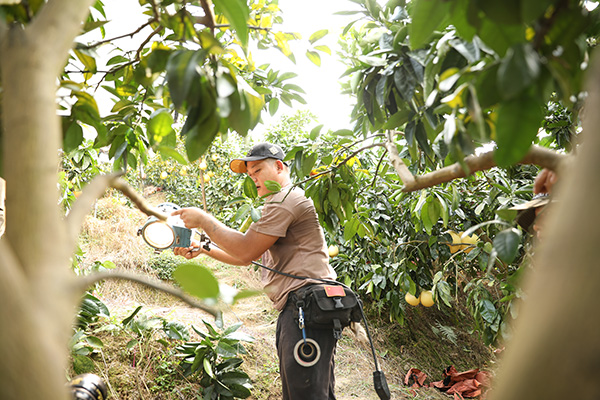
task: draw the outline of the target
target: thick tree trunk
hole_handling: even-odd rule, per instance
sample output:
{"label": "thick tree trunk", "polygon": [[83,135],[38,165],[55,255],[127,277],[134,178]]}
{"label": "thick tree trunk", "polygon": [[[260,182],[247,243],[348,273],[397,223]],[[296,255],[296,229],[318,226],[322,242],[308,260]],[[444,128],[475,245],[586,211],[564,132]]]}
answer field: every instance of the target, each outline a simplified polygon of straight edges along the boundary
{"label": "thick tree trunk", "polygon": [[556,196],[559,201],[548,210],[534,264],[533,272],[529,275],[525,287],[526,298],[517,322],[513,339],[508,342],[491,398],[495,400],[534,399],[600,399],[600,321],[598,314],[600,299],[598,288],[600,284],[600,267],[598,251],[600,236],[600,181],[596,175],[600,169],[600,115],[597,111],[600,106],[600,55],[597,51],[595,61],[590,71],[588,86],[589,96],[585,107],[583,143],[574,162],[561,176]]}
{"label": "thick tree trunk", "polygon": [[7,214],[6,231],[0,242],[0,371],[0,390],[3,399],[66,399],[64,381],[67,356],[66,348],[76,302],[69,259],[75,244],[67,240],[67,229],[58,209],[57,168],[59,163],[58,150],[61,146],[62,132],[56,109],[56,78],[63,67],[73,41],[79,30],[93,0],[50,0],[38,14],[33,22],[25,28],[16,24],[0,32],[0,65],[3,86],[2,107],[4,151],[3,158],[6,183],[6,208],[12,210]]}

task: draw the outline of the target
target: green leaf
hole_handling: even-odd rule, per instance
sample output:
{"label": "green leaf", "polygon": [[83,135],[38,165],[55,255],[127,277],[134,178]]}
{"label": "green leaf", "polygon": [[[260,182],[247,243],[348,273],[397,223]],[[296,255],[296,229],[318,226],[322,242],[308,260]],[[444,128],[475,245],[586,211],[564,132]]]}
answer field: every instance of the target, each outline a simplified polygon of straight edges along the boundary
{"label": "green leaf", "polygon": [[225,358],[233,357],[237,355],[237,351],[236,348],[227,343],[220,341],[217,345],[216,350],[217,354]]}
{"label": "green leaf", "polygon": [[262,97],[255,91],[242,79],[238,79],[238,83],[243,89],[242,93],[245,97],[247,106],[249,110],[249,129],[253,128],[257,125],[260,120],[260,116],[264,105],[264,101]]}
{"label": "green leaf", "polygon": [[256,199],[258,196],[258,194],[256,186],[253,180],[248,176],[246,176],[244,181],[243,186],[244,195],[249,198],[252,199]]}
{"label": "green leaf", "polygon": [[269,101],[269,105],[268,109],[271,116],[275,115],[276,111],[277,112],[279,105],[280,102],[278,98],[273,98]]}
{"label": "green leaf", "polygon": [[405,109],[399,111],[392,115],[384,125],[382,129],[388,130],[402,127],[411,117],[414,113],[409,109]]}
{"label": "green leaf", "polygon": [[215,378],[210,361],[208,358],[204,358],[203,361],[203,367],[206,374],[212,378]]}
{"label": "green leaf", "polygon": [[433,152],[429,142],[425,128],[423,123],[420,121],[416,126],[415,135],[417,142],[419,146],[427,155],[432,156]]}
{"label": "green leaf", "polygon": [[498,217],[506,221],[512,221],[515,219],[518,212],[517,210],[503,209],[497,209],[495,212]]}
{"label": "green leaf", "polygon": [[302,162],[302,176],[308,176],[312,170],[316,162],[318,157],[317,153],[313,153],[304,156]]}
{"label": "green leaf", "polygon": [[319,40],[328,34],[329,31],[327,29],[324,29],[317,31],[312,34],[309,39],[309,42],[312,44]]}
{"label": "green leaf", "polygon": [[320,133],[320,132],[324,125],[323,124],[319,124],[321,125],[318,125],[312,129],[309,135],[310,139],[313,141],[317,139]]}
{"label": "green leaf", "polygon": [[528,44],[512,46],[507,52],[501,63],[498,72],[498,87],[504,99],[511,99],[527,88],[536,80],[540,73],[540,61],[537,52]]}
{"label": "green leaf", "polygon": [[228,387],[234,398],[240,398],[244,399],[249,397],[252,393],[251,392],[248,388],[244,386],[239,384],[234,383],[229,385],[228,386]]}
{"label": "green leaf", "polygon": [[94,361],[90,358],[84,355],[74,354],[72,357],[72,363],[74,372],[77,374],[91,373],[95,370],[95,366]]}
{"label": "green leaf", "polygon": [[143,306],[138,306],[130,315],[123,320],[122,319],[122,323],[124,326],[128,326],[132,321],[134,317],[138,314],[142,307]]}
{"label": "green leaf", "polygon": [[331,50],[328,46],[324,45],[318,45],[320,46],[315,46],[314,49],[325,53],[329,55],[332,55]]}
{"label": "green leaf", "polygon": [[394,72],[394,83],[399,93],[405,101],[409,102],[412,98],[414,94],[415,88],[418,83],[412,67],[404,64]]}
{"label": "green leaf", "polygon": [[87,336],[85,340],[86,340],[87,344],[94,348],[99,349],[103,348],[104,346],[104,342],[103,344],[102,340],[97,337],[93,336]]}
{"label": "green leaf", "polygon": [[194,82],[199,80],[199,76],[197,66],[202,64],[206,54],[204,50],[195,51],[181,50],[174,53],[170,56],[166,66],[168,87],[174,104],[176,109],[180,109],[188,99],[188,95],[192,88]]}
{"label": "green leaf", "polygon": [[263,291],[255,290],[240,290],[234,297],[234,304],[238,301],[247,298],[251,297],[258,296],[264,293]]}
{"label": "green leaf", "polygon": [[188,162],[184,156],[175,149],[171,147],[163,146],[158,146],[156,150],[159,152],[164,159],[171,158],[175,160],[179,163],[185,165],[189,164],[188,163]]}
{"label": "green leaf", "polygon": [[359,220],[355,218],[352,218],[348,220],[344,226],[344,240],[347,241],[353,238],[357,232],[359,225]]}
{"label": "green leaf", "polygon": [[318,66],[322,65],[321,64],[321,59],[319,53],[315,51],[307,50],[306,53],[307,58],[313,63]]}
{"label": "green leaf", "polygon": [[94,57],[90,56],[88,51],[79,50],[75,49],[73,51],[77,58],[81,61],[84,66],[85,71],[84,76],[87,78],[91,77],[91,75],[97,72],[97,68],[96,61]]}
{"label": "green leaf", "polygon": [[499,167],[504,167],[515,164],[522,160],[529,149],[533,140],[536,136],[544,116],[543,105],[538,97],[531,96],[525,92],[525,94],[501,104],[498,111],[496,134],[496,142],[498,147],[494,154],[494,158]]}
{"label": "green leaf", "polygon": [[421,208],[420,218],[427,233],[427,234],[431,234],[433,223],[429,215],[429,208],[427,203],[425,206]]}
{"label": "green leaf", "polygon": [[149,138],[151,143],[160,143],[164,137],[170,134],[173,130],[172,126],[173,122],[173,119],[169,111],[165,109],[161,109],[154,112],[150,117],[147,127],[149,134]]}
{"label": "green leaf", "polygon": [[199,298],[217,298],[219,294],[219,285],[217,280],[213,275],[210,270],[205,267],[192,263],[185,263],[178,266],[176,270],[173,272],[173,276],[176,282],[188,293]]}
{"label": "green leaf", "polygon": [[68,153],[78,148],[78,147],[83,141],[84,137],[82,128],[76,121],[72,121],[64,134],[63,145],[63,150]]}
{"label": "green leaf", "polygon": [[224,14],[227,19],[231,24],[237,35],[243,47],[246,48],[248,43],[248,30],[247,21],[249,17],[249,9],[245,0],[220,0],[213,3],[217,12]]}
{"label": "green leaf", "polygon": [[191,161],[199,159],[206,151],[211,146],[212,142],[219,130],[221,120],[216,113],[212,113],[206,119],[201,122],[199,122],[186,132],[186,138],[185,145],[188,158]]}
{"label": "green leaf", "polygon": [[416,49],[424,47],[427,43],[432,33],[442,26],[442,22],[446,19],[449,13],[449,6],[450,2],[441,0],[420,0],[414,2],[411,12],[412,22],[409,27],[409,37],[411,48]]}
{"label": "green leaf", "polygon": [[486,45],[490,47],[501,57],[503,57],[508,49],[515,43],[521,42],[525,40],[525,27],[521,25],[507,25],[497,24],[488,19],[483,19],[478,35]]}
{"label": "green leaf", "polygon": [[518,249],[520,244],[521,238],[521,233],[518,229],[514,228],[510,228],[505,230],[504,230],[497,234],[493,241],[494,248],[497,252],[499,258],[506,263],[510,264],[514,261],[518,253]]}
{"label": "green leaf", "polygon": [[270,180],[268,180],[264,182],[265,187],[270,191],[268,192],[274,193],[278,192],[281,190],[281,186],[278,182]]}
{"label": "green leaf", "polygon": [[493,323],[497,315],[497,311],[493,303],[486,299],[482,301],[481,301],[479,305],[479,310],[481,315],[483,319],[489,323]]}
{"label": "green leaf", "polygon": [[341,129],[334,132],[333,131],[333,135],[340,136],[353,136],[354,134],[354,132],[352,130],[348,129]]}
{"label": "green leaf", "polygon": [[254,207],[252,207],[250,213],[251,217],[254,222],[258,221],[261,217],[261,210]]}

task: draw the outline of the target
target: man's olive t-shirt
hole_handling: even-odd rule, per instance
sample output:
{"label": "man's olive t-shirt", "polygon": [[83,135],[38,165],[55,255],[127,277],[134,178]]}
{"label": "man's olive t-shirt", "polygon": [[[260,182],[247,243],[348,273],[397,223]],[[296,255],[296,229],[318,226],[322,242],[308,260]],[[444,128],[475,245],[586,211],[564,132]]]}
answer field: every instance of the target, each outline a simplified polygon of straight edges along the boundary
{"label": "man's olive t-shirt", "polygon": [[[255,232],[280,237],[263,255],[262,260],[265,265],[276,270],[295,275],[334,280],[338,276],[329,264],[327,248],[323,231],[321,227],[312,201],[305,196],[302,189],[295,187],[287,186],[279,192],[267,197],[260,220],[254,223],[249,227]],[[285,305],[288,293],[316,281],[295,279],[264,269],[262,269],[262,281],[268,295],[273,302],[276,309],[282,310]]]}

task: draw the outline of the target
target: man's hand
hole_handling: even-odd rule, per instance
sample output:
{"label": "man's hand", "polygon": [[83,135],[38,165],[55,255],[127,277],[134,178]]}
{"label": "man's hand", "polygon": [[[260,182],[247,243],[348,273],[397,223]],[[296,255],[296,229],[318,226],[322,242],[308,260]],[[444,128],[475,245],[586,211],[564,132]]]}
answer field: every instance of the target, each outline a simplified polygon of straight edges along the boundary
{"label": "man's hand", "polygon": [[178,215],[184,223],[186,228],[191,229],[198,228],[202,228],[202,222],[204,222],[208,216],[208,214],[198,208],[183,208],[172,212],[172,216]]}
{"label": "man's hand", "polygon": [[188,247],[174,247],[172,252],[176,255],[185,257],[187,259],[191,259],[196,257],[201,254],[206,253],[206,252],[201,245],[201,243],[196,242],[192,242],[192,246]]}
{"label": "man's hand", "polygon": [[544,193],[549,194],[552,192],[553,185],[556,183],[558,178],[556,173],[548,169],[544,168],[538,175],[535,180],[534,183],[533,193],[536,194]]}

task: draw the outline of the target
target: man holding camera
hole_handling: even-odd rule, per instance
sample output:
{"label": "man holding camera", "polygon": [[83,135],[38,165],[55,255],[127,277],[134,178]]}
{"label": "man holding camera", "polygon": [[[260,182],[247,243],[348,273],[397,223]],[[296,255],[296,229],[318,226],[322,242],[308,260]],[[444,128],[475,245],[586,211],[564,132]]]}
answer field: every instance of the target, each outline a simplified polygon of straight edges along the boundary
{"label": "man holding camera", "polygon": [[[335,280],[336,274],[329,264],[326,242],[312,201],[306,197],[300,188],[292,186],[289,168],[285,162],[283,150],[276,144],[262,143],[254,146],[245,157],[232,160],[229,167],[236,173],[246,173],[254,181],[259,196],[266,196],[261,218],[244,233],[228,227],[209,214],[197,208],[185,208],[175,211],[172,215],[179,215],[186,227],[202,229],[218,247],[207,250],[200,248],[174,248],[174,253],[190,259],[203,253],[221,262],[233,265],[247,265],[262,257],[262,263],[271,269],[262,271],[262,279],[266,293],[280,312],[277,323],[276,344],[279,360],[284,400],[334,400],[334,358],[336,342],[332,329],[316,329],[306,328],[306,335],[318,344],[320,355],[319,361],[309,367],[300,365],[294,357],[295,345],[304,338],[297,322],[294,318],[294,303],[288,300],[289,295],[303,287],[318,282],[310,279],[298,279],[288,275],[322,279]],[[267,187],[266,181],[277,182],[282,187],[279,192],[272,193]]]}

